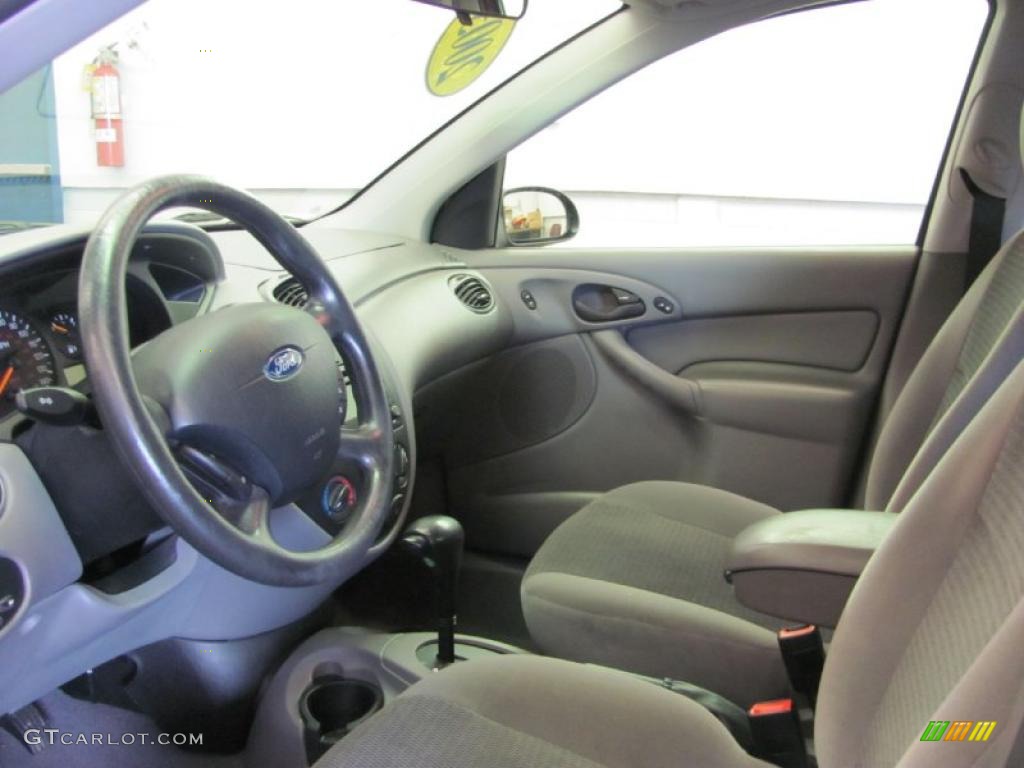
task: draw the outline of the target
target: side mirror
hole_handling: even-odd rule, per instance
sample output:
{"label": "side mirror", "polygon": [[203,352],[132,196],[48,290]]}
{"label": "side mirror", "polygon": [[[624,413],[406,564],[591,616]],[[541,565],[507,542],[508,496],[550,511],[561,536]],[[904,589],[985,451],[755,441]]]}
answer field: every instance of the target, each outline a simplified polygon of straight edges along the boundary
{"label": "side mirror", "polygon": [[524,187],[506,191],[503,196],[503,215],[505,230],[509,243],[516,246],[543,245],[570,239],[578,232],[579,218],[575,205],[565,194],[553,189],[542,187]]}
{"label": "side mirror", "polygon": [[478,16],[494,17],[517,20],[525,14],[528,0],[417,0],[423,3],[455,11],[461,17],[467,14]]}

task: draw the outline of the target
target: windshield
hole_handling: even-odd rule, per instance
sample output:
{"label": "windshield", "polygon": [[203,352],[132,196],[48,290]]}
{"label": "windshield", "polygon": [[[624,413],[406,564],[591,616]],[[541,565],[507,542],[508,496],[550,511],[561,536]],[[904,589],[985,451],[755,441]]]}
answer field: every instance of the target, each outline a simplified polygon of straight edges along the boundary
{"label": "windshield", "polygon": [[[283,214],[306,220],[335,209],[436,128],[516,72],[578,32],[620,7],[618,0],[532,0],[526,16],[516,23],[477,19],[477,41],[465,36],[452,12],[409,0],[291,0],[287,4],[229,0],[150,0],[72,48],[0,97],[0,175],[0,231],[36,223],[93,223],[120,191],[159,173],[200,173],[253,192]],[[486,59],[500,48],[498,56],[485,69]]]}

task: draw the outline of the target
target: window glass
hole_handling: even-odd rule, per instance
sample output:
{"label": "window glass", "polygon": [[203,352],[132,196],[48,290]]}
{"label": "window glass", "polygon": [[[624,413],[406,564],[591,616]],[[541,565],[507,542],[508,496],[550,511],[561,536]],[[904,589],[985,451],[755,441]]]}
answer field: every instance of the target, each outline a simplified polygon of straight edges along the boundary
{"label": "window glass", "polygon": [[[620,8],[620,0],[590,0],[584,3],[535,0],[510,33],[488,69],[479,68],[481,39],[494,37],[494,19],[480,19],[457,56],[441,57],[437,72],[427,73],[434,49],[457,17],[451,11],[407,0],[291,0],[287,4],[247,0],[148,0],[57,57],[49,64],[0,96],[0,164],[18,170],[18,178],[0,186],[0,223],[32,225],[47,222],[92,223],[121,191],[152,176],[167,173],[199,173],[248,189],[281,212],[305,219],[337,207],[430,133],[549,50]],[[437,80],[457,74],[464,89],[438,89]],[[428,77],[434,78],[434,91],[428,90]],[[465,74],[480,74],[466,84]]]}
{"label": "window glass", "polygon": [[580,234],[564,247],[901,244],[914,243],[988,9],[985,0],[873,0],[790,14],[729,31],[656,62],[563,117],[508,155],[505,187],[548,186],[569,194],[580,211]]}

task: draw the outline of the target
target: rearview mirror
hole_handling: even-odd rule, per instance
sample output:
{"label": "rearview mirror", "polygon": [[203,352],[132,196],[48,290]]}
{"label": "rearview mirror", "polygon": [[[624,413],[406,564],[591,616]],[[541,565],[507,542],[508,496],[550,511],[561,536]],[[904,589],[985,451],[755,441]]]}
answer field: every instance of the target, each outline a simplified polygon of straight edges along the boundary
{"label": "rearview mirror", "polygon": [[556,190],[543,187],[524,187],[506,191],[503,196],[503,215],[506,235],[511,245],[544,245],[570,239],[578,232],[579,219],[576,207],[566,195]]}
{"label": "rearview mirror", "polygon": [[462,15],[470,15],[503,18],[517,20],[525,14],[528,0],[416,0],[420,2],[450,10]]}

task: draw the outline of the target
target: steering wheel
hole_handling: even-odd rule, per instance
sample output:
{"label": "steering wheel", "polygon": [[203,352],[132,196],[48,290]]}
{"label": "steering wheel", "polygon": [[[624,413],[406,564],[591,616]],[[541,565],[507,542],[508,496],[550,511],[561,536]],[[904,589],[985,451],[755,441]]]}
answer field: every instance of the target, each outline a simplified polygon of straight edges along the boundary
{"label": "steering wheel", "polygon": [[[324,262],[297,229],[253,196],[199,176],[174,175],[155,178],[128,191],[109,208],[87,242],[82,263],[79,296],[79,321],[89,381],[101,420],[121,460],[155,509],[184,540],[217,564],[249,580],[280,586],[312,585],[345,579],[368,562],[391,506],[395,451],[389,400],[371,348],[351,306]],[[125,285],[126,269],[136,241],[148,219],[165,208],[184,205],[218,213],[245,227],[307,290],[310,299],[305,310],[264,302],[231,305],[172,327],[132,352],[129,340]],[[354,512],[332,542],[315,551],[294,551],[277,544],[270,530],[270,509],[290,503],[319,485],[339,458],[359,467],[364,486]],[[338,363],[339,354],[350,377],[358,411],[358,426],[345,427],[346,394]]]}

